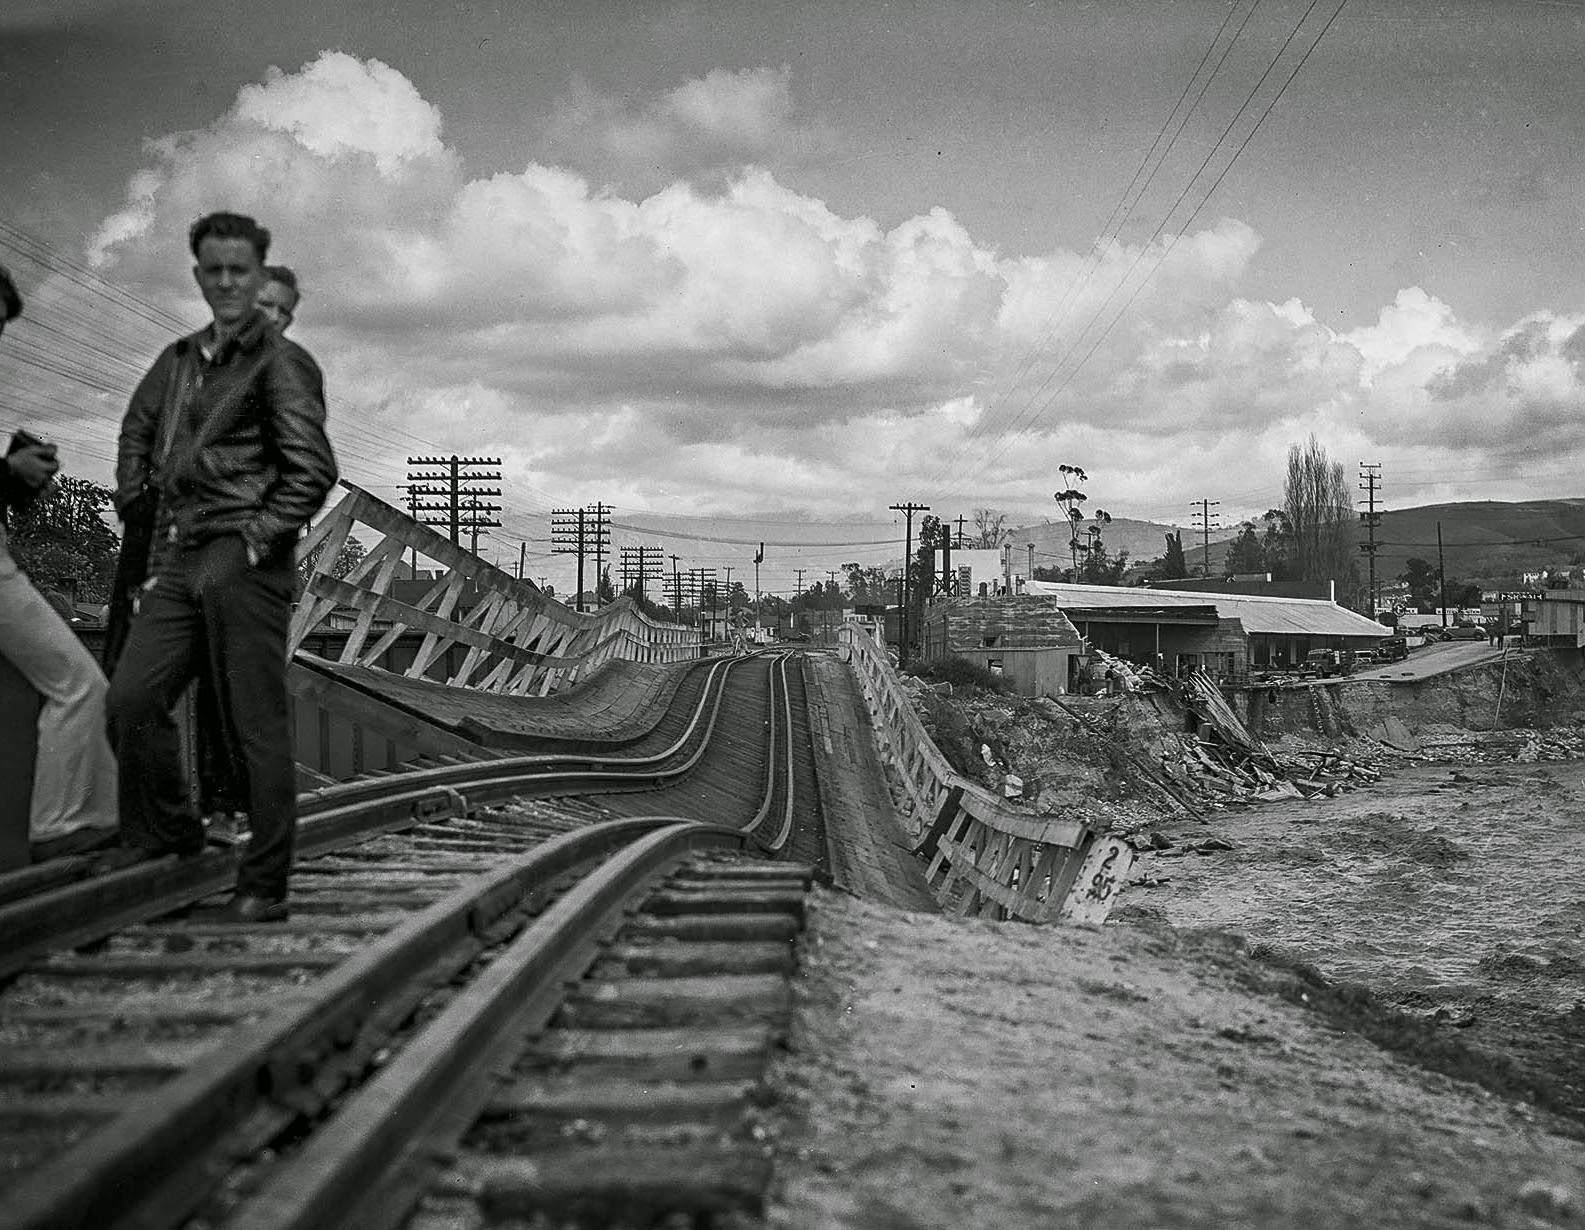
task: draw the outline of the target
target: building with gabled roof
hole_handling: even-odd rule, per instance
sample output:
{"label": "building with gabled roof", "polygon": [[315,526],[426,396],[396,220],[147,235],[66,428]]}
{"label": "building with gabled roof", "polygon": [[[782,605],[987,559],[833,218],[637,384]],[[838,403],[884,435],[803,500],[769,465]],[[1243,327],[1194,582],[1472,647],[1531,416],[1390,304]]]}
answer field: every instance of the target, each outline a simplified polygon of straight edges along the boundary
{"label": "building with gabled roof", "polygon": [[1056,602],[1088,643],[1130,660],[1152,663],[1172,673],[1200,667],[1225,676],[1240,674],[1252,669],[1293,667],[1313,649],[1367,649],[1393,633],[1391,629],[1329,600],[1158,588],[1133,588],[1032,581],[1025,586],[1029,596]]}

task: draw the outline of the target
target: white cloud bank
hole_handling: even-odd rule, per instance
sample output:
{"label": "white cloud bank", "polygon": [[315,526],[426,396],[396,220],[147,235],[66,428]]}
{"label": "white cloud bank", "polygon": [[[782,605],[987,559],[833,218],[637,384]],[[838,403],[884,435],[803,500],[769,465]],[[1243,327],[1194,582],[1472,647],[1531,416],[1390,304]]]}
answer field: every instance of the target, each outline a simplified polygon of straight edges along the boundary
{"label": "white cloud bank", "polygon": [[562,166],[540,165],[471,180],[444,139],[441,116],[394,67],[329,51],[294,74],[272,70],[208,128],[161,138],[92,243],[91,257],[108,276],[191,306],[185,228],[202,213],[223,208],[257,215],[277,236],[272,258],[295,266],[307,291],[298,331],[326,367],[336,404],[335,435],[359,481],[396,483],[414,443],[506,456],[521,506],[603,499],[632,509],[669,501],[674,511],[877,510],[902,496],[1045,511],[1057,463],[1082,463],[1116,512],[1163,517],[1203,494],[1265,500],[1279,488],[1286,447],[1313,430],[1339,460],[1408,458],[1510,468],[1532,452],[1573,454],[1585,396],[1585,321],[1542,311],[1500,332],[1474,328],[1421,289],[1404,289],[1371,326],[1340,333],[1318,322],[1298,299],[1277,305],[1238,297],[1237,286],[1261,244],[1251,227],[1230,218],[1145,253],[1122,245],[1011,260],[978,243],[948,211],[930,207],[888,229],[865,217],[845,218],[754,166],[814,132],[797,121],[787,70],[714,71],[636,107],[575,89],[546,125],[552,144],[653,170],[661,187],[628,198]]}

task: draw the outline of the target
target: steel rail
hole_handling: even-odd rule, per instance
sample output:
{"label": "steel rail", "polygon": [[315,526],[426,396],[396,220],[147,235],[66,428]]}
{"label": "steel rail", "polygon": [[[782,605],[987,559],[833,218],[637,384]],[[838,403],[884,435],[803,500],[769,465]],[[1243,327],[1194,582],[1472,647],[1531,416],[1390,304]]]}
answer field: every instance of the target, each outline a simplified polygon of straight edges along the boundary
{"label": "steel rail", "polygon": [[779,655],[773,666],[769,691],[767,725],[769,732],[766,760],[766,782],[761,804],[754,817],[745,827],[746,831],[756,832],[772,817],[778,792],[776,788],[779,780],[784,785],[780,793],[783,803],[781,821],[776,838],[765,843],[774,851],[781,851],[790,836],[795,798],[792,746],[792,720],[786,670],[789,655]]}
{"label": "steel rail", "polygon": [[229,1230],[319,1230],[398,1225],[426,1183],[439,1153],[453,1146],[482,1108],[501,1070],[521,1050],[525,1035],[546,1025],[562,1001],[566,982],[579,976],[593,960],[603,936],[613,931],[636,893],[688,854],[702,848],[746,845],[750,838],[741,830],[680,820],[623,848],[531,922],[503,953],[373,1079],[351,1096],[306,1150],[272,1174],[259,1192],[227,1222]]}
{"label": "steel rail", "polygon": [[[247,1119],[302,1098],[314,1101],[315,1064],[303,1062],[303,1055],[322,1055],[356,1036],[394,992],[456,946],[477,941],[511,911],[576,868],[624,848],[655,832],[675,833],[680,825],[670,816],[607,821],[554,839],[423,911],[347,961],[314,986],[312,1001],[293,1003],[229,1035],[226,1046],[205,1056],[180,1076],[133,1100],[122,1113],[7,1191],[0,1224],[6,1230],[39,1230],[67,1226],[168,1225],[181,1220],[211,1187],[214,1144]],[[690,841],[745,846],[752,839],[740,830],[689,824]],[[498,983],[493,964],[485,970],[484,981]],[[596,883],[607,884],[611,878],[596,870]],[[551,906],[558,918],[568,911]]]}
{"label": "steel rail", "polygon": [[[749,658],[711,661],[704,686],[687,727],[671,745],[644,756],[605,755],[598,753],[544,753],[410,770],[317,788],[299,794],[297,803],[300,822],[327,813],[345,814],[350,806],[379,803],[399,811],[402,798],[410,798],[417,809],[477,780],[498,777],[504,771],[540,775],[554,766],[589,765],[589,772],[664,763],[693,737],[707,697],[720,685],[725,672]],[[91,873],[93,856],[76,856],[0,875],[0,935],[19,934],[5,914],[6,905],[87,879]],[[442,810],[413,812],[422,819],[446,813]],[[0,977],[8,972],[0,960]]]}
{"label": "steel rail", "polygon": [[[361,838],[448,816],[464,816],[471,808],[525,794],[567,793],[597,785],[649,789],[693,770],[706,751],[719,720],[727,673],[748,658],[713,664],[709,681],[682,736],[654,757],[615,757],[599,769],[547,771],[549,765],[566,762],[555,757],[529,756],[426,769],[327,788],[320,795],[325,805],[313,810],[299,825],[298,853],[309,857]],[[196,857],[179,860],[173,856],[47,890],[0,907],[1,978],[10,976],[49,950],[91,942],[125,926],[166,913],[224,889],[234,880],[239,854],[236,850],[209,850]],[[679,762],[675,757],[692,740],[695,748]]]}

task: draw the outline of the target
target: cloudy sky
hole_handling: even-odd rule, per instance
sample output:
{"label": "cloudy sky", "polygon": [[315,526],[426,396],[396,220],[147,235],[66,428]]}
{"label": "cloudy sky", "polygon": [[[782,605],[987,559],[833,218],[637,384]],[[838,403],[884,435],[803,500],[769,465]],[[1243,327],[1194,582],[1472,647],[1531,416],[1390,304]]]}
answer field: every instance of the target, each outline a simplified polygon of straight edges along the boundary
{"label": "cloudy sky", "polygon": [[549,509],[605,501],[620,526],[691,527],[681,566],[745,568],[764,539],[767,590],[855,559],[890,559],[906,500],[953,518],[990,506],[1020,523],[1054,515],[1059,464],[1083,467],[1092,504],[1120,516],[1189,525],[1191,500],[1214,499],[1227,523],[1280,503],[1285,451],[1312,433],[1347,468],[1379,461],[1386,505],[1585,495],[1585,160],[1585,0],[1069,0],[1034,3],[499,3],[123,0],[7,0],[0,12],[0,254],[30,297],[29,316],[0,341],[0,426],[23,421],[60,439],[75,470],[103,478],[127,391],[163,343],[206,319],[191,279],[185,227],[211,208],[255,213],[307,290],[295,334],[327,371],[334,440],[348,478],[395,502],[411,455],[462,453],[503,459],[503,525],[484,550],[512,563],[527,540],[530,574],[563,577],[568,560],[547,554]]}

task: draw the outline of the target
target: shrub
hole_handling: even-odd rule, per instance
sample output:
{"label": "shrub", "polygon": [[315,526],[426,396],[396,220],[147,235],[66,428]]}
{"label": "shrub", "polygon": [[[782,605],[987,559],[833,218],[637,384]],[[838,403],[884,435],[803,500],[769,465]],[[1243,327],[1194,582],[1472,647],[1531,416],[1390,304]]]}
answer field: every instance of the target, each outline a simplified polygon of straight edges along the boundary
{"label": "shrub", "polygon": [[1013,690],[1012,681],[1004,676],[996,674],[980,664],[959,656],[948,656],[920,664],[911,671],[918,677],[927,680],[950,683],[954,688],[978,688],[994,692],[1008,692]]}

